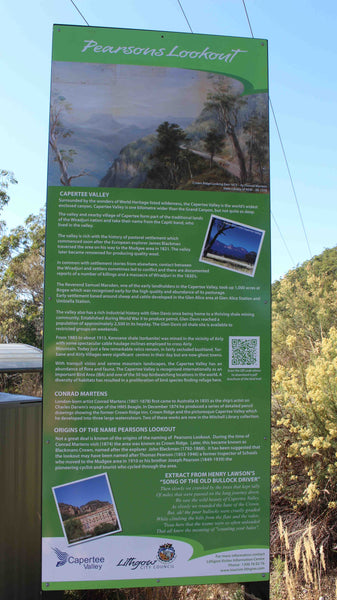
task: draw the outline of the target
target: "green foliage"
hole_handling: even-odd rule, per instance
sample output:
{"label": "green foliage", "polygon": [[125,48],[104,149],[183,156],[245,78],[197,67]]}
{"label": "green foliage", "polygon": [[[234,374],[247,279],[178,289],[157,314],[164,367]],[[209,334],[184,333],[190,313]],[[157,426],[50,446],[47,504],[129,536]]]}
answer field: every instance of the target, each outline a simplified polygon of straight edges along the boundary
{"label": "green foliage", "polygon": [[244,595],[242,590],[241,589],[237,589],[230,597],[230,600],[244,600]]}
{"label": "green foliage", "polygon": [[188,136],[191,140],[191,144],[193,148],[202,151],[204,150],[204,140],[210,130],[214,130],[225,139],[226,134],[224,128],[220,123],[217,117],[216,110],[204,107],[199,115],[191,124],[187,126],[185,130]]}
{"label": "green foliage", "polygon": [[171,123],[171,124],[166,121],[159,125],[157,129],[157,138],[155,147],[151,156],[152,166],[148,173],[148,178],[160,188],[171,189],[176,189],[182,181],[186,180],[191,174],[189,159],[190,160],[189,152],[184,147],[188,143],[187,134],[177,124]]}
{"label": "green foliage", "polygon": [[204,139],[205,148],[210,155],[210,167],[212,167],[213,162],[213,158],[216,153],[220,152],[224,144],[224,136],[220,133],[214,128],[210,129]]}
{"label": "green foliage", "polygon": [[324,251],[324,252],[296,269],[291,271],[282,279],[273,285],[273,365],[276,370],[278,365],[291,366],[298,366],[302,363],[306,366],[316,347],[328,333],[332,326],[336,326],[337,302],[336,292],[337,288],[337,247]]}
{"label": "green foliage", "polygon": [[246,145],[248,150],[249,163],[248,180],[255,180],[255,172],[260,183],[263,184],[268,176],[269,141],[268,121],[262,114],[253,114],[248,120],[244,127],[247,137]]}
{"label": "green foliage", "polygon": [[118,529],[118,525],[117,524],[107,523],[103,523],[98,525],[94,528],[94,533],[93,531],[94,536],[102,535],[106,533],[109,533],[117,530]]}
{"label": "green foliage", "polygon": [[292,271],[273,286],[273,443],[272,447],[273,473],[273,490],[296,508],[309,507],[311,511],[333,509],[337,506],[336,497],[337,471],[337,271],[337,248],[333,248]]}
{"label": "green foliage", "polygon": [[81,522],[77,519],[76,518],[72,518],[70,519],[69,519],[64,522],[64,526],[69,543],[70,542],[75,541],[86,536],[83,530]]}
{"label": "green foliage", "polygon": [[18,342],[26,343],[41,347],[42,343],[43,291],[44,263],[44,239],[45,235],[44,210],[38,216],[30,215],[23,225],[11,230],[9,234],[2,236],[0,243],[0,343]]}
{"label": "green foliage", "polygon": [[208,95],[208,99],[206,106],[208,109],[215,110],[220,123],[222,123],[226,131],[230,134],[230,129],[235,128],[238,124],[238,120],[239,110],[244,106],[246,102],[245,98],[242,98],[234,88],[231,82],[221,78],[215,81],[213,90]]}
{"label": "green foliage", "polygon": [[240,112],[246,103],[246,99],[241,97],[236,91],[230,81],[220,79],[216,81],[212,92],[208,94],[208,99],[205,108],[215,112],[219,123],[231,140],[234,148],[240,171],[240,181],[244,184],[247,180],[247,173],[245,157],[238,135]]}
{"label": "green foliage", "polygon": [[280,556],[275,556],[272,563],[271,578],[271,589],[274,598],[278,599],[282,597],[282,592],[284,576],[284,569],[285,565],[284,562]]}
{"label": "green foliage", "polygon": [[14,175],[14,173],[5,169],[0,169],[0,210],[8,203],[10,198],[8,192],[9,185],[17,184],[18,183]]}
{"label": "green foliage", "polygon": [[144,164],[148,166],[148,157],[152,152],[154,148],[156,141],[156,137],[154,133],[149,135],[131,142],[121,149],[120,154],[122,160],[139,165],[140,164]]}
{"label": "green foliage", "polygon": [[76,150],[72,149],[67,150],[61,149],[60,150],[60,154],[64,163],[68,166],[72,163],[74,162],[74,156],[76,156],[77,152]]}

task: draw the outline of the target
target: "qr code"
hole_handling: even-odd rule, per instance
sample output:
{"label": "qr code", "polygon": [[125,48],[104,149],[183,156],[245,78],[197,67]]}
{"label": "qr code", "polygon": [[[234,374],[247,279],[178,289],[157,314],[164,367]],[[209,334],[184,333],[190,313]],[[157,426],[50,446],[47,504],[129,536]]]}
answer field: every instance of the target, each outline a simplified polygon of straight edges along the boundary
{"label": "qr code", "polygon": [[260,336],[247,336],[243,337],[235,336],[229,336],[229,368],[235,369],[250,368],[260,368]]}

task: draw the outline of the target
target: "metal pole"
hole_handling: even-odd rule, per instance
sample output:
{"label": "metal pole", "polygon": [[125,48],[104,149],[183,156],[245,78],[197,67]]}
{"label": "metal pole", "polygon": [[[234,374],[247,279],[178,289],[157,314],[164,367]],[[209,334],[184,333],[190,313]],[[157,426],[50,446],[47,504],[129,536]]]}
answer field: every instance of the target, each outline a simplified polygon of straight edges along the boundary
{"label": "metal pole", "polygon": [[261,581],[259,582],[248,582],[244,584],[244,600],[269,600],[270,596],[270,586],[269,581]]}

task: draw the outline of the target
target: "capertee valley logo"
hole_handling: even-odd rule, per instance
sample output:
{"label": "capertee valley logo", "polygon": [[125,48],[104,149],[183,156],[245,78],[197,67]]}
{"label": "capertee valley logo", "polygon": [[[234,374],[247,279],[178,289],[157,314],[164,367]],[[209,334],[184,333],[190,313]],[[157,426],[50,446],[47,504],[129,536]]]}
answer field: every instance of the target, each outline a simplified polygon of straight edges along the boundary
{"label": "capertee valley logo", "polygon": [[69,564],[83,567],[85,569],[92,569],[101,570],[106,558],[97,556],[83,557],[76,557],[68,554],[67,552],[63,551],[56,547],[52,547],[52,549],[55,553],[58,560],[55,567],[61,567],[67,564]]}

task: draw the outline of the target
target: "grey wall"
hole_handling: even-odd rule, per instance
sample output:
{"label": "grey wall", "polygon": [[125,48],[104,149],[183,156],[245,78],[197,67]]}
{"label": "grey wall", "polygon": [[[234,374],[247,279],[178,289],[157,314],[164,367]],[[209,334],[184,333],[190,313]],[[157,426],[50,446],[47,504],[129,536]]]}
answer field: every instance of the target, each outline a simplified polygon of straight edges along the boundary
{"label": "grey wall", "polygon": [[0,600],[35,600],[40,598],[40,541],[41,529],[40,516],[41,494],[41,423],[42,401],[20,403],[10,401],[0,405],[0,472],[1,476],[0,491]]}

